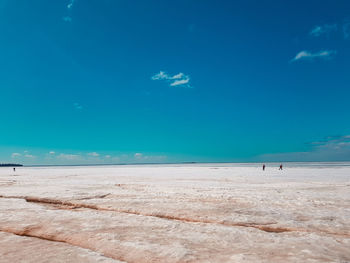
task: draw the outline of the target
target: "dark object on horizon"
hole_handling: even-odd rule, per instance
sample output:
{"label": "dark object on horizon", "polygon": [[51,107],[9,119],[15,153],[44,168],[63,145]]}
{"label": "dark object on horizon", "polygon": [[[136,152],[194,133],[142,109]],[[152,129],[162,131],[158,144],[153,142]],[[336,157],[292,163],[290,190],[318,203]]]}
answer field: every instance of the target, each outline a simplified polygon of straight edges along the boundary
{"label": "dark object on horizon", "polygon": [[265,164],[263,164],[263,168],[262,166],[263,172],[265,169]]}
{"label": "dark object on horizon", "polygon": [[20,167],[24,165],[19,164],[15,164],[7,163],[1,164],[0,162],[0,167]]}
{"label": "dark object on horizon", "polygon": [[283,168],[282,163],[279,167],[279,170],[283,170]]}
{"label": "dark object on horizon", "polygon": [[16,168],[14,166],[13,169],[14,173],[16,170]]}

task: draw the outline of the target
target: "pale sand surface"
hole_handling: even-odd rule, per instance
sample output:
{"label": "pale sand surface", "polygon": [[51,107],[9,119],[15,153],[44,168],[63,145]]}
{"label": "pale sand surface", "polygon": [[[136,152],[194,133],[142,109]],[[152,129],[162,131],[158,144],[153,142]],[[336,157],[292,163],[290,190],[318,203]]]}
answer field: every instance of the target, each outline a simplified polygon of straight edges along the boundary
{"label": "pale sand surface", "polygon": [[207,164],[203,165],[162,165],[126,166],[17,168],[15,175],[10,168],[0,168],[0,262],[203,262],[350,262],[350,166],[328,166],[308,165],[288,167],[282,171],[268,167],[264,173],[260,166],[242,165]]}

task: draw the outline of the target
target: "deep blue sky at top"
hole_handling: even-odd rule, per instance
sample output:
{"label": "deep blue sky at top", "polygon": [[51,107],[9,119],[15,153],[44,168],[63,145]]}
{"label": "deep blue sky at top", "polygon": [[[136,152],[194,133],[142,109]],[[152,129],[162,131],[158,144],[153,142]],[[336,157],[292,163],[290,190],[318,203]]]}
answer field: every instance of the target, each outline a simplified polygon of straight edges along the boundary
{"label": "deep blue sky at top", "polygon": [[[320,151],[308,143],[323,140],[328,136],[347,136],[350,132],[350,39],[347,26],[350,21],[350,1],[238,1],[180,0],[176,1],[84,0],[67,1],[63,0],[22,0],[12,1],[0,0],[0,161],[11,161],[18,157],[22,162],[41,163],[48,151],[82,156],[90,152],[96,152],[101,163],[104,155],[118,156],[139,153],[144,157],[162,156],[168,161],[221,161],[250,160],[265,154],[308,152]],[[171,86],[171,80],[151,80],[160,70],[171,77],[181,72],[187,77],[190,85]],[[336,25],[328,32],[316,37],[310,34],[315,26]],[[306,51],[309,56],[292,61],[301,51]],[[316,55],[323,51],[330,52],[331,56]],[[347,150],[340,159],[350,159]],[[62,154],[60,159],[51,162],[66,162]],[[23,156],[30,152],[29,161]],[[15,151],[19,156],[11,156]]]}

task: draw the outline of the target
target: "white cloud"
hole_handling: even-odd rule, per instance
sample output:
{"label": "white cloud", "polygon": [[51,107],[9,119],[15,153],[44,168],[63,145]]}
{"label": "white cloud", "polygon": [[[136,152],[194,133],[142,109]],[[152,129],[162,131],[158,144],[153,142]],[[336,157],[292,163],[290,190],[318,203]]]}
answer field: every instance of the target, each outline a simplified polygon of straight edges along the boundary
{"label": "white cloud", "polygon": [[337,52],[333,50],[323,50],[325,51],[321,51],[314,53],[312,53],[308,51],[302,51],[297,54],[290,62],[294,62],[300,60],[312,60],[316,58],[325,59],[331,59],[335,56]]}
{"label": "white cloud", "polygon": [[35,158],[35,156],[30,154],[27,154],[23,156],[26,158]]}
{"label": "white cloud", "polygon": [[181,72],[172,76],[168,74],[163,71],[161,71],[150,78],[153,80],[163,80],[167,82],[168,82],[171,87],[178,86],[182,87],[191,88],[191,87],[189,83],[190,81],[190,77]]}
{"label": "white cloud", "polygon": [[131,159],[127,157],[127,156],[123,158],[123,162],[124,161],[128,163],[132,163],[136,161],[136,162],[141,163],[163,163],[167,160],[167,156],[163,155],[152,155],[141,153],[135,153],[133,157],[134,157],[134,160]]}
{"label": "white cloud", "polygon": [[49,154],[51,155],[55,155],[55,152],[54,151],[50,151]]}
{"label": "white cloud", "polygon": [[141,153],[135,153],[134,156],[136,158],[142,158],[143,156],[143,154]]}
{"label": "white cloud", "polygon": [[170,79],[181,79],[185,76],[184,75],[183,73],[179,73],[175,75]]}
{"label": "white cloud", "polygon": [[11,158],[21,157],[20,156],[22,155],[19,153],[12,153]]}
{"label": "white cloud", "polygon": [[319,37],[324,35],[328,37],[329,37],[332,32],[338,31],[338,24],[340,29],[339,31],[342,32],[344,39],[350,39],[350,18],[348,17],[347,19],[346,17],[342,23],[335,24],[327,24],[315,26],[309,33],[310,36],[315,37]]}
{"label": "white cloud", "polygon": [[95,152],[90,152],[92,153],[88,153],[89,156],[96,157],[100,156],[101,155]]}
{"label": "white cloud", "polygon": [[70,160],[78,160],[82,157],[80,155],[74,154],[66,154],[62,153],[56,157],[59,159]]}
{"label": "white cloud", "polygon": [[158,80],[169,79],[169,77],[165,72],[161,71],[159,73],[151,77],[153,78],[150,79],[154,80]]}
{"label": "white cloud", "polygon": [[67,7],[67,15],[63,17],[62,18],[63,21],[66,22],[72,22],[71,12],[73,8],[75,1],[76,0],[70,0],[66,7]]}
{"label": "white cloud", "polygon": [[107,159],[111,158],[111,155],[105,155],[105,159],[106,157]]}
{"label": "white cloud", "polygon": [[322,35],[326,35],[329,36],[329,34],[333,31],[337,31],[338,27],[337,24],[327,24],[320,26],[316,26],[311,30],[309,34],[314,37],[318,37]]}
{"label": "white cloud", "polygon": [[69,4],[67,6],[68,9],[72,9],[74,4],[75,0],[70,0]]}
{"label": "white cloud", "polygon": [[309,34],[313,36],[320,36],[322,31],[322,28],[320,26],[316,26],[316,28],[315,26]]}
{"label": "white cloud", "polygon": [[170,86],[175,86],[184,85],[189,83],[189,79],[180,79],[182,80],[177,80],[170,84]]}

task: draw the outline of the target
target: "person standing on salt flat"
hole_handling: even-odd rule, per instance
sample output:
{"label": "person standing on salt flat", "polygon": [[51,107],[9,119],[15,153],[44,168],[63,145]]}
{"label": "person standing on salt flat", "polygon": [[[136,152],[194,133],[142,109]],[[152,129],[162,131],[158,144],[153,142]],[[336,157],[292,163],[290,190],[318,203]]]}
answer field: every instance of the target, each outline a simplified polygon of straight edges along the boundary
{"label": "person standing on salt flat", "polygon": [[263,164],[263,168],[262,166],[263,172],[265,169],[265,164]]}
{"label": "person standing on salt flat", "polygon": [[282,163],[279,168],[279,170],[283,170],[283,168]]}

